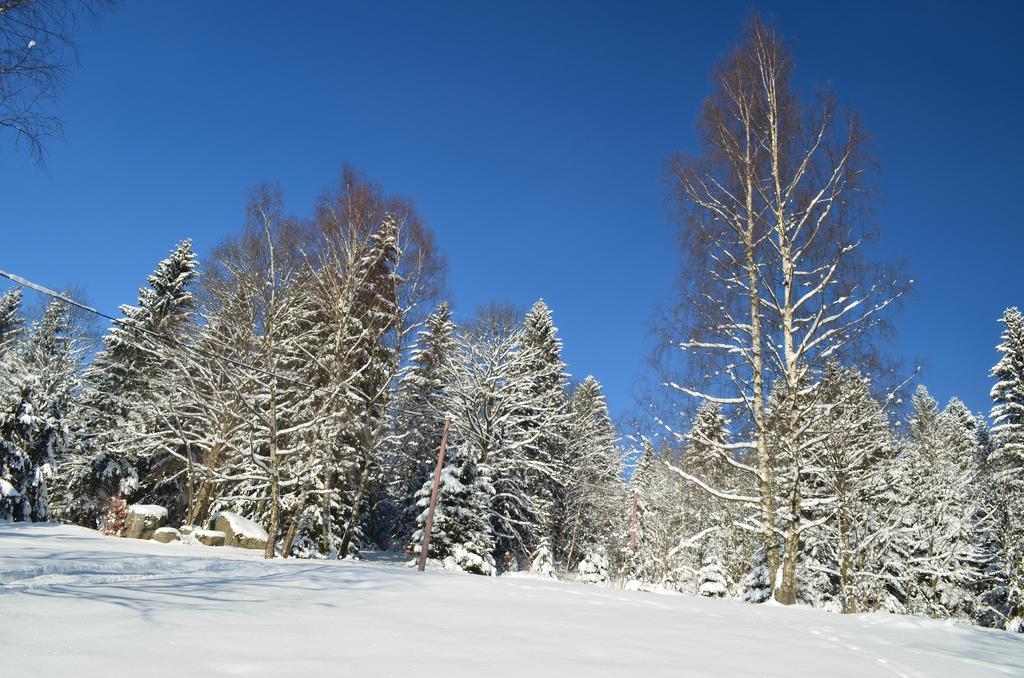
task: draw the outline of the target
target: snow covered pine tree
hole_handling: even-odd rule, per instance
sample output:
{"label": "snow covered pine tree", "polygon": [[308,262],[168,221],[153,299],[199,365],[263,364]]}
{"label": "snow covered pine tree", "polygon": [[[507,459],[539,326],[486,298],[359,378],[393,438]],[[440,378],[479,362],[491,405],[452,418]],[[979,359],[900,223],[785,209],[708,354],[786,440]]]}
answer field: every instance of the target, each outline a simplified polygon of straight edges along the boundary
{"label": "snow covered pine tree", "polygon": [[997,540],[996,585],[1004,591],[998,597],[1003,599],[994,605],[994,610],[1002,620],[1004,628],[1019,632],[1024,631],[1024,317],[1016,307],[1005,310],[1001,320],[1004,328],[997,350],[1002,355],[990,374],[996,381],[991,390],[992,408],[991,412],[993,444],[990,462],[997,492],[997,513],[1000,524]]}
{"label": "snow covered pine tree", "polygon": [[[148,279],[148,286],[139,290],[138,306],[121,306],[123,318],[107,332],[101,349],[84,373],[84,391],[80,400],[78,446],[68,462],[68,471],[62,471],[58,504],[61,518],[94,527],[101,516],[104,502],[111,497],[133,498],[140,489],[139,466],[152,469],[157,460],[140,452],[139,443],[152,428],[152,411],[145,403],[160,401],[159,394],[168,389],[168,380],[178,375],[169,356],[181,349],[174,342],[190,325],[194,299],[189,288],[196,275],[197,258],[187,239],[177,246]],[[157,478],[145,478],[148,484]]]}

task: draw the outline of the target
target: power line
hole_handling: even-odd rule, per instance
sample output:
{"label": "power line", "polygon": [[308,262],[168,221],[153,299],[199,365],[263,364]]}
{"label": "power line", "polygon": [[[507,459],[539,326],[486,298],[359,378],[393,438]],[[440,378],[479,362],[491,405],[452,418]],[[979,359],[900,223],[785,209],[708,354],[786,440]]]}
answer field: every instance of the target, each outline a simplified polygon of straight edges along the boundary
{"label": "power line", "polygon": [[286,381],[314,392],[332,396],[333,393],[289,376],[278,374],[260,367],[248,364],[233,358],[188,344],[168,335],[141,327],[132,326],[124,320],[114,317],[95,308],[79,302],[57,291],[0,269],[0,277],[7,278],[19,286],[30,289],[107,320],[124,328],[137,333],[143,333],[168,342],[175,346],[210,359],[219,360],[237,367],[259,373],[269,377]]}
{"label": "power line", "polygon": [[[283,380],[306,389],[311,392],[333,397],[337,394],[337,390],[329,391],[294,378],[239,361],[230,357],[187,344],[171,336],[141,327],[135,327],[120,319],[71,298],[66,295],[12,273],[0,269],[0,276],[9,280],[22,287],[30,289],[102,318],[136,333],[143,333],[168,342],[187,351],[274,378]],[[408,459],[415,458],[411,454],[391,450],[391,454]]]}

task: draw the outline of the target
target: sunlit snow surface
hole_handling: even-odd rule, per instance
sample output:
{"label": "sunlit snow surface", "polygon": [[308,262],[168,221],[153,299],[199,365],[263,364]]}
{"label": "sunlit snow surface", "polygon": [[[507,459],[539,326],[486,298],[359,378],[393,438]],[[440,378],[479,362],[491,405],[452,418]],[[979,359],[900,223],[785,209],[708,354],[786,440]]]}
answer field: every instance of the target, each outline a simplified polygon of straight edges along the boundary
{"label": "sunlit snow surface", "polygon": [[516,576],[493,579],[434,570],[422,575],[387,557],[360,562],[263,561],[257,551],[108,538],[80,527],[0,523],[0,663],[3,675],[101,677],[188,676],[490,676],[977,676],[1024,675],[1024,637],[949,623],[878,614],[839,616],[813,610],[609,589]]}

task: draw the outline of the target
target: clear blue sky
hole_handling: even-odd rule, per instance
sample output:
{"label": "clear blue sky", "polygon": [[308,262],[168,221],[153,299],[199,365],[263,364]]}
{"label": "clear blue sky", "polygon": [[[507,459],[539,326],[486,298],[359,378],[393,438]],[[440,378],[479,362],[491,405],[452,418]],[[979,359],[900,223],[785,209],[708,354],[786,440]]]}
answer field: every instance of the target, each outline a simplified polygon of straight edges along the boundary
{"label": "clear blue sky", "polygon": [[[133,300],[144,277],[179,239],[193,237],[201,254],[241,225],[243,190],[266,178],[282,185],[291,212],[306,216],[317,193],[334,182],[343,163],[355,164],[391,192],[412,197],[450,259],[450,284],[460,313],[493,299],[526,306],[543,296],[553,309],[574,377],[592,373],[604,383],[614,413],[626,412],[652,343],[647,330],[656,303],[669,300],[676,264],[662,181],[664,162],[672,151],[693,147],[695,120],[715,61],[733,46],[750,3],[507,3],[507,7],[438,3],[125,2],[115,14],[84,25],[80,32],[81,62],[60,105],[68,139],[52,143],[45,173],[4,146],[0,160],[0,266],[52,286],[79,284],[104,311]],[[800,82],[832,83],[841,99],[861,110],[882,167],[878,213],[887,252],[908,258],[918,292],[898,318],[894,350],[907,360],[925,362],[922,379],[941,401],[958,393],[973,410],[985,409],[1002,308],[1023,303],[1024,224],[1020,215],[1022,66],[1019,30],[1024,14],[1016,3],[999,5],[798,2],[756,6],[794,40]]]}

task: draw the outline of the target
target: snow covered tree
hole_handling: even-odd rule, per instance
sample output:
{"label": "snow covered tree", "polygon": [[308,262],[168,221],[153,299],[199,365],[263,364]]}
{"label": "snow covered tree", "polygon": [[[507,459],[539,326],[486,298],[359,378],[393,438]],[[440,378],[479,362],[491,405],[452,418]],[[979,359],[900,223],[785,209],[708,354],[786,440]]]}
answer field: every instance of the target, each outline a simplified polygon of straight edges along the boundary
{"label": "snow covered tree", "polygon": [[991,618],[988,623],[1016,631],[1024,631],[1024,316],[1014,307],[1006,310],[1001,318],[1004,328],[997,349],[1001,356],[989,375],[996,380],[991,390],[992,450],[988,458],[988,468],[992,478],[993,534],[993,555],[992,590],[986,602]]}
{"label": "snow covered tree", "polygon": [[562,489],[558,505],[562,510],[557,522],[560,527],[558,552],[565,571],[572,571],[586,554],[599,549],[609,553],[616,547],[624,527],[622,509],[626,500],[616,442],[616,435],[600,384],[589,375],[575,390],[569,402],[569,419],[567,429],[566,453],[562,467],[563,475]]}
{"label": "snow covered tree", "polygon": [[562,343],[557,334],[550,310],[543,300],[538,300],[526,315],[518,338],[520,349],[511,365],[508,385],[517,395],[514,438],[519,439],[514,456],[500,456],[492,466],[497,509],[504,517],[504,529],[499,530],[498,557],[504,560],[526,561],[542,539],[555,540],[557,529],[554,523],[562,500],[567,425],[565,364],[561,360]]}
{"label": "snow covered tree", "polygon": [[1024,315],[1016,308],[1006,309],[1001,321],[1004,325],[1002,340],[996,349],[1003,355],[991,371],[991,376],[997,380],[990,393],[993,403],[991,418],[993,422],[994,451],[991,460],[998,470],[998,475],[1003,481],[1017,489],[1024,488]]}
{"label": "snow covered tree", "polygon": [[369,234],[366,247],[352,268],[357,282],[350,317],[359,329],[355,341],[350,342],[350,354],[359,366],[346,386],[353,397],[349,430],[343,433],[355,454],[348,472],[348,500],[338,550],[344,556],[359,546],[368,514],[369,494],[380,486],[379,473],[389,439],[389,415],[392,405],[393,390],[399,371],[399,348],[396,342],[388,342],[388,336],[399,321],[401,314],[397,297],[397,263],[400,258],[397,224],[392,216],[385,215],[377,229]]}
{"label": "snow covered tree", "polygon": [[583,583],[601,585],[606,585],[610,583],[611,579],[611,567],[607,555],[600,551],[596,550],[587,553],[585,557],[580,561],[576,568],[577,580]]}
{"label": "snow covered tree", "polygon": [[176,435],[181,443],[176,453],[173,445],[165,448],[170,454],[176,454],[185,474],[185,486],[180,507],[175,501],[164,505],[174,517],[180,516],[186,524],[195,524],[206,520],[212,514],[212,505],[225,487],[233,487],[232,474],[250,472],[239,467],[237,460],[248,459],[252,451],[252,440],[249,436],[251,416],[246,398],[251,378],[249,372],[223,360],[222,355],[244,364],[258,354],[256,341],[249,330],[252,308],[238,292],[225,296],[208,274],[204,280],[208,304],[201,310],[202,328],[192,342],[196,351],[174,355],[177,378],[172,381],[173,388],[162,402],[150,409],[158,423],[164,426],[164,435]]}
{"label": "snow covered tree", "polygon": [[[6,427],[11,429],[17,420],[20,398],[16,384],[23,376],[24,367],[14,349],[21,332],[24,321],[20,314],[23,295],[20,287],[13,287],[0,298],[0,402],[5,410],[14,410],[9,414],[4,415],[2,420],[7,422]],[[0,520],[12,520],[16,510],[22,512],[23,504],[18,488],[29,464],[26,451],[13,438],[13,431],[0,433]]]}
{"label": "snow covered tree", "polygon": [[672,587],[676,586],[678,563],[677,555],[682,516],[681,485],[678,478],[665,463],[672,451],[666,448],[656,453],[651,442],[645,440],[643,451],[636,462],[628,488],[627,514],[629,518],[625,543],[624,574],[627,581]]}
{"label": "snow covered tree", "polygon": [[0,297],[0,361],[12,347],[20,334],[24,320],[20,315],[23,294],[20,287],[12,287]]}
{"label": "snow covered tree", "polygon": [[56,301],[48,305],[41,319],[34,323],[24,341],[15,347],[12,369],[0,384],[0,519],[43,521],[49,518],[47,479],[69,451],[72,397],[77,385],[81,356],[80,341],[74,336],[67,304]]}
{"label": "snow covered tree", "polygon": [[17,342],[23,332],[24,319],[21,315],[21,308],[23,296],[21,287],[13,287],[0,297],[0,383],[8,384],[12,382],[18,372],[22,369],[18,364],[18,357],[14,350]]}
{"label": "snow covered tree", "polygon": [[543,536],[537,548],[531,556],[530,565],[530,572],[538,576],[546,578],[555,578],[555,566],[553,553],[549,538],[547,536]]}
{"label": "snow covered tree", "polygon": [[[721,596],[733,590],[737,580],[744,574],[747,558],[746,539],[739,526],[743,521],[745,513],[738,505],[704,491],[690,482],[682,486],[681,529],[675,549],[680,568],[685,573],[690,589],[702,595]],[[692,426],[687,436],[680,468],[718,488],[729,488],[732,493],[744,492],[757,478],[751,469],[731,458],[728,446],[729,432],[719,406],[712,402],[703,402],[697,409]],[[722,587],[720,593],[715,582],[720,580]]]}
{"label": "snow covered tree", "polygon": [[485,465],[494,490],[490,506],[496,557],[502,569],[520,569],[525,566],[537,546],[545,524],[543,492],[552,470],[549,459],[538,453],[537,446],[547,431],[552,418],[550,409],[536,388],[534,367],[539,363],[536,346],[527,344],[523,328],[490,332],[485,328],[468,327],[458,338],[456,356],[452,363],[443,403],[459,438],[474,446],[481,465]]}
{"label": "snow covered tree", "polygon": [[885,587],[893,583],[881,562],[891,556],[891,540],[900,538],[900,514],[892,493],[896,451],[884,403],[872,395],[872,383],[856,369],[844,368],[833,362],[827,365],[820,387],[819,401],[822,405],[810,428],[813,446],[807,456],[802,476],[808,501],[817,503],[804,508],[805,517],[813,524],[804,534],[801,546],[801,580],[797,592],[801,599],[820,607],[831,607],[846,612],[877,608],[888,595]]}
{"label": "snow covered tree", "polygon": [[[462,457],[472,456],[473,469],[486,479],[491,540],[495,547],[495,555],[503,556],[510,553],[513,544],[525,557],[531,552],[523,541],[522,531],[532,530],[534,524],[523,520],[530,518],[530,493],[523,483],[527,476],[524,448],[535,440],[534,432],[525,423],[538,414],[530,405],[529,385],[517,378],[523,371],[524,356],[521,347],[521,332],[506,335],[486,336],[464,332],[457,338],[454,359],[445,366],[447,384],[441,403],[451,422],[450,435],[463,450]],[[493,479],[500,474],[502,483],[500,489]],[[509,546],[500,550],[499,540]]]}
{"label": "snow covered tree", "polygon": [[740,588],[742,592],[742,599],[746,602],[757,604],[767,601],[772,597],[771,584],[766,560],[763,553],[757,553],[752,559],[748,571],[740,581]]}
{"label": "snow covered tree", "polygon": [[448,304],[443,301],[434,312],[427,318],[412,350],[409,366],[402,376],[397,399],[396,427],[400,436],[394,466],[393,492],[396,496],[396,502],[405,506],[393,530],[397,538],[408,542],[418,513],[415,495],[431,477],[437,454],[444,418],[443,399],[447,376],[446,367],[454,357],[454,324]]}
{"label": "snow covered tree", "polygon": [[914,530],[909,570],[912,577],[909,605],[910,611],[934,617],[972,618],[973,561],[978,555],[974,541],[976,512],[972,497],[974,470],[973,430],[964,430],[964,421],[973,420],[957,400],[942,412],[924,387],[920,386],[912,399],[913,409],[905,452],[907,485],[911,493],[909,511]]}
{"label": "snow covered tree", "polygon": [[699,572],[697,578],[699,595],[706,597],[710,597],[721,598],[726,596],[729,588],[729,584],[724,572],[724,568],[717,555],[712,555],[706,559]]}
{"label": "snow covered tree", "polygon": [[[678,305],[680,325],[665,332],[665,347],[685,349],[690,369],[698,370],[690,380],[666,376],[665,383],[677,393],[720,404],[745,437],[731,443],[751,454],[749,467],[756,468],[757,482],[752,492],[729,500],[757,508],[757,520],[777,600],[787,605],[796,601],[800,534],[804,529],[798,483],[782,492],[773,487],[775,453],[768,449],[768,437],[794,468],[811,444],[800,422],[811,419],[819,405],[810,390],[830,359],[854,357],[869,350],[873,331],[883,323],[885,312],[902,293],[902,284],[893,272],[871,262],[865,250],[873,226],[861,218],[870,192],[859,189],[866,177],[862,133],[856,116],[838,107],[831,95],[805,102],[793,82],[793,57],[772,27],[754,19],[745,29],[742,42],[715,74],[716,90],[706,103],[701,120],[703,155],[676,161],[671,170],[684,223],[683,258],[685,302]],[[776,394],[770,432],[767,414],[767,390]],[[784,501],[785,516],[777,516],[776,500]]]}
{"label": "snow covered tree", "polygon": [[300,345],[309,307],[298,299],[299,281],[309,270],[302,250],[309,238],[303,228],[285,216],[279,192],[268,186],[259,186],[252,192],[247,208],[247,220],[241,237],[226,240],[214,253],[215,265],[207,274],[228,299],[238,294],[248,312],[239,318],[247,324],[239,330],[250,335],[249,343],[255,350],[238,361],[251,369],[225,369],[223,373],[233,388],[240,393],[247,412],[249,451],[234,474],[241,481],[228,487],[231,494],[214,502],[214,508],[231,508],[268,527],[268,540],[264,556],[271,559],[276,554],[282,534],[284,494],[295,484],[295,469],[289,462],[303,454],[303,442],[297,434],[305,427],[298,413],[309,389],[296,372],[305,361]]}
{"label": "snow covered tree", "polygon": [[340,190],[324,195],[311,222],[303,223],[285,216],[279,192],[263,185],[252,192],[243,233],[218,245],[203,272],[202,323],[183,336],[184,350],[167,356],[173,377],[141,404],[135,447],[157,463],[140,464],[143,486],[136,496],[166,505],[176,518],[202,523],[216,509],[231,509],[272,529],[275,552],[308,556],[351,555],[369,538],[384,546],[394,518],[385,489],[392,478],[386,456],[397,449],[395,386],[407,340],[423,321],[418,306],[433,299],[443,286],[443,264],[427,231],[406,202],[382,196],[378,188],[346,169]]}
{"label": "snow covered tree", "polygon": [[80,418],[80,448],[69,462],[67,485],[61,484],[61,511],[64,518],[94,526],[101,515],[102,504],[110,497],[122,496],[130,499],[138,493],[140,466],[153,467],[158,460],[140,452],[138,443],[152,433],[147,405],[168,389],[167,381],[174,373],[169,356],[182,350],[177,343],[191,327],[194,303],[190,287],[196,276],[197,259],[189,240],[179,244],[148,278],[148,286],[139,290],[138,306],[121,306],[123,318],[108,330],[101,349],[85,372]]}
{"label": "snow covered tree", "polygon": [[[495,544],[490,522],[489,505],[493,491],[488,478],[486,466],[478,463],[479,448],[459,437],[458,431],[452,431],[447,458],[441,476],[429,547],[429,556],[444,563],[446,567],[483,575],[495,575],[496,571],[493,553]],[[423,535],[432,489],[432,478],[425,483],[418,496],[422,512],[417,521],[418,529],[413,535],[408,550],[418,556],[421,551]]]}
{"label": "snow covered tree", "polygon": [[327,481],[325,501],[336,507],[325,513],[338,542],[330,549],[342,556],[353,552],[368,540],[384,546],[393,535],[396,520],[407,510],[408,496],[396,502],[390,491],[396,472],[393,466],[404,433],[395,425],[401,409],[395,399],[408,349],[429,310],[439,302],[444,288],[444,260],[409,201],[384,195],[378,186],[346,167],[337,190],[326,195],[317,206],[314,225],[322,241],[322,254],[317,258],[316,280],[324,311],[326,352],[319,353],[331,391],[339,396],[325,411],[341,414],[337,433],[324,438],[335,443],[325,450],[324,467],[332,469]]}

